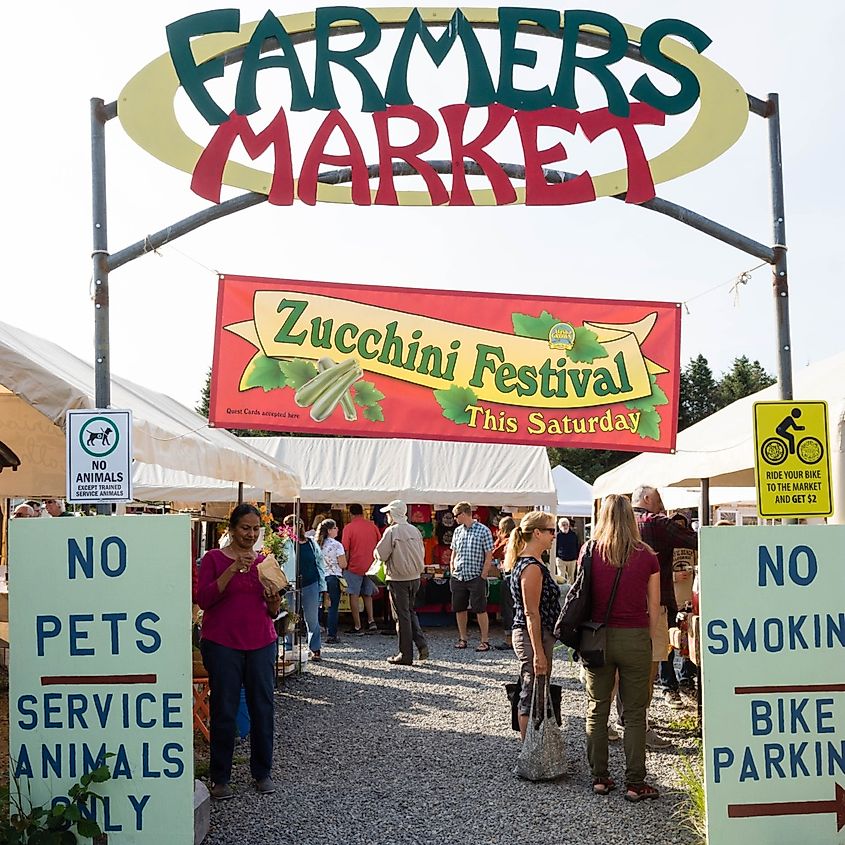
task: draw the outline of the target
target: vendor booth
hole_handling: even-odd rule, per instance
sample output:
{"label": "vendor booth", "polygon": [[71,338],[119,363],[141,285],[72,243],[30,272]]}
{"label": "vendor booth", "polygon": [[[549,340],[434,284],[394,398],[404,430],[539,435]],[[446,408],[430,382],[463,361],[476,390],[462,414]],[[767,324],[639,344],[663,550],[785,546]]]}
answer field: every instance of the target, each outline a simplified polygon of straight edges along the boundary
{"label": "vendor booth", "polygon": [[[495,533],[499,514],[526,512],[537,507],[553,510],[557,505],[557,495],[546,450],[542,447],[510,445],[458,443],[445,441],[336,438],[265,437],[248,439],[249,443],[277,461],[292,467],[302,480],[302,499],[307,528],[324,515],[336,519],[341,526],[349,520],[346,505],[354,503],[370,506],[376,522],[383,517],[376,506],[397,498],[407,502],[409,519],[421,531],[426,549],[426,573],[422,580],[417,608],[432,624],[441,613],[451,610],[448,577],[449,545],[453,523],[451,507],[459,501],[469,501],[476,509],[475,516]],[[497,578],[488,581],[489,611],[496,613],[501,583]]]}

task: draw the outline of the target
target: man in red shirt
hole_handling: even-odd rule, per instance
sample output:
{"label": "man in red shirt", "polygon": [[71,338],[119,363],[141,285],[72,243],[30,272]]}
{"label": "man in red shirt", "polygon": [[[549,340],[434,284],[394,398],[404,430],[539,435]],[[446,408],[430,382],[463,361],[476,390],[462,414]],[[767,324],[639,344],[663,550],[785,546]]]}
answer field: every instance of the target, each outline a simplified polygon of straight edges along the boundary
{"label": "man in red shirt", "polygon": [[359,595],[363,597],[365,610],[367,614],[369,631],[377,631],[378,627],[374,617],[372,596],[378,591],[375,585],[365,574],[374,562],[374,550],[381,537],[378,527],[363,516],[363,507],[359,504],[350,504],[349,509],[352,519],[343,529],[341,541],[346,552],[347,568],[344,573],[350,600],[350,608],[353,620],[353,628],[346,633],[357,635],[363,634],[358,603]]}

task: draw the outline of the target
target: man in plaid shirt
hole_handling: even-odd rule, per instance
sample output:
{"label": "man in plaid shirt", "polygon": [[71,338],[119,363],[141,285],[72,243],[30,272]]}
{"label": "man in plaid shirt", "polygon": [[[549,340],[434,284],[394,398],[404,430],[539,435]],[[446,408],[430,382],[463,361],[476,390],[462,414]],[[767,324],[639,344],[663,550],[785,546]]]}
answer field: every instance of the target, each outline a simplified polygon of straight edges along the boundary
{"label": "man in plaid shirt", "polygon": [[487,577],[492,568],[493,539],[490,530],[472,517],[472,505],[466,502],[459,502],[452,510],[458,524],[453,533],[450,570],[451,574],[450,585],[452,596],[452,606],[460,634],[455,648],[466,649],[467,643],[468,609],[476,614],[480,631],[481,641],[475,651],[484,652],[491,650],[488,639],[489,623],[487,611]]}

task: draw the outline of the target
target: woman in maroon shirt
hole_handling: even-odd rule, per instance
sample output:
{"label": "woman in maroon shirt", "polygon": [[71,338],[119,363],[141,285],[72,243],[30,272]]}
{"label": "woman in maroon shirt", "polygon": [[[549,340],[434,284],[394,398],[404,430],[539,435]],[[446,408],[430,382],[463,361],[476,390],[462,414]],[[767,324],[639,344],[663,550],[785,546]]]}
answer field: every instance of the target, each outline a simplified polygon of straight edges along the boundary
{"label": "woman in maroon shirt", "polygon": [[234,797],[230,782],[235,737],[236,717],[243,686],[250,718],[250,767],[258,793],[270,793],[275,789],[271,776],[274,716],[273,699],[277,637],[272,619],[279,613],[280,599],[277,593],[265,589],[259,578],[257,564],[264,558],[254,552],[261,525],[259,513],[252,505],[241,504],[232,511],[229,521],[230,544],[224,548],[211,550],[204,555],[200,564],[197,601],[203,612],[200,648],[210,684],[210,765],[211,795],[216,801]]}
{"label": "woman in maroon shirt", "polygon": [[[608,719],[617,671],[619,676],[619,688],[625,715],[626,799],[632,801],[659,798],[659,791],[645,782],[646,773],[645,758],[646,711],[649,699],[651,659],[651,638],[656,630],[660,605],[660,579],[658,558],[641,539],[632,507],[627,497],[613,494],[604,499],[593,536],[591,579],[592,621],[601,622],[608,618],[604,667],[586,670],[588,702],[587,727],[587,749],[595,793],[605,795],[616,786],[608,770]],[[609,616],[607,610],[615,579],[621,568],[619,582]]]}

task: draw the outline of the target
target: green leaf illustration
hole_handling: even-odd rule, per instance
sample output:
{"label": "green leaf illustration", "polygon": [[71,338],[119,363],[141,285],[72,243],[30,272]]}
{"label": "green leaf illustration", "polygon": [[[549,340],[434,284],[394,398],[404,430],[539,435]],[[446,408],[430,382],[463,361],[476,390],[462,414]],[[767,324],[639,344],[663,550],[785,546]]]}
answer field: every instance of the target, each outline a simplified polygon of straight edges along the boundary
{"label": "green leaf illustration", "polygon": [[514,333],[519,336],[540,339],[548,340],[550,329],[560,321],[544,309],[538,317],[532,317],[526,314],[512,313],[512,321]]}
{"label": "green leaf illustration", "polygon": [[363,416],[370,422],[384,422],[384,415],[381,406],[377,403],[373,405],[366,407],[363,412]]}
{"label": "green leaf illustration", "polygon": [[655,406],[668,404],[669,401],[665,393],[657,383],[655,375],[649,373],[649,377],[652,388],[651,395],[627,402],[626,407],[635,410],[649,411],[654,410]]}
{"label": "green leaf illustration", "polygon": [[269,358],[259,352],[248,363],[242,375],[239,387],[240,392],[253,388],[259,387],[266,391],[287,386],[287,379],[281,368],[281,362],[275,359]]}
{"label": "green leaf illustration", "polygon": [[642,411],[639,422],[637,432],[642,439],[649,438],[656,440],[660,440],[660,428],[661,416],[657,411],[653,410]]}
{"label": "green leaf illustration", "polygon": [[436,401],[443,407],[443,416],[457,424],[467,424],[472,417],[465,408],[477,404],[477,395],[469,388],[464,388],[452,386],[447,390],[433,390]]}
{"label": "green leaf illustration", "polygon": [[310,361],[296,358],[286,361],[280,361],[279,366],[286,380],[286,385],[296,390],[303,385],[315,377],[318,373],[317,367]]}
{"label": "green leaf illustration", "polygon": [[608,354],[604,346],[598,341],[596,333],[583,326],[581,326],[575,329],[575,341],[572,349],[567,352],[567,356],[570,361],[574,363],[591,363],[596,359],[607,358]]}
{"label": "green leaf illustration", "polygon": [[649,374],[652,391],[650,395],[626,403],[626,407],[633,410],[640,410],[641,414],[637,432],[642,438],[660,439],[660,429],[661,415],[655,410],[655,406],[668,404],[668,399],[665,393],[658,384],[654,374]]}
{"label": "green leaf illustration", "polygon": [[356,405],[362,408],[369,408],[378,405],[379,401],[385,398],[385,395],[375,387],[374,383],[367,381],[358,381],[353,388],[353,397]]}

